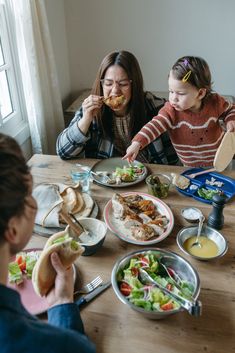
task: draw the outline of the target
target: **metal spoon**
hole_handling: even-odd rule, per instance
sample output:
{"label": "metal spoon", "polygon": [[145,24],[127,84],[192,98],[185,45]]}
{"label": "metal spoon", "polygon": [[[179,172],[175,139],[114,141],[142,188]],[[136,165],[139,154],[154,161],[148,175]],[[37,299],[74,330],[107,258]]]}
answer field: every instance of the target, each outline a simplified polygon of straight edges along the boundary
{"label": "metal spoon", "polygon": [[195,241],[191,246],[191,247],[196,246],[200,247],[201,248],[202,246],[200,242],[199,241],[199,237],[200,237],[203,224],[203,223],[205,219],[206,218],[202,215],[200,215],[198,229],[197,236]]}
{"label": "metal spoon", "polygon": [[82,232],[87,234],[87,235],[91,236],[90,232],[86,229],[83,227],[83,226],[76,218],[71,212],[69,212],[69,216],[73,219],[74,223],[75,223],[81,228]]}
{"label": "metal spoon", "polygon": [[161,292],[163,292],[171,297],[176,301],[193,316],[199,316],[201,315],[202,305],[200,301],[194,299],[190,300],[184,298],[172,292],[166,288],[164,287],[154,280],[152,278],[143,268],[140,268],[139,271],[140,277],[143,283],[152,283],[157,287],[163,291]]}

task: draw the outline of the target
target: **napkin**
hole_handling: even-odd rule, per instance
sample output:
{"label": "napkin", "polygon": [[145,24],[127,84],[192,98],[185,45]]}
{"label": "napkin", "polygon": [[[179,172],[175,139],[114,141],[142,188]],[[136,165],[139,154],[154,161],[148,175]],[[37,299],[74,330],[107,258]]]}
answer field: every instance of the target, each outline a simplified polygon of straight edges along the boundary
{"label": "napkin", "polygon": [[213,165],[216,170],[220,172],[224,170],[229,164],[232,160],[235,153],[235,133],[233,132],[228,132],[230,131],[226,132],[216,153],[214,160]]}
{"label": "napkin", "polygon": [[74,186],[70,186],[60,183],[53,183],[55,184],[47,183],[43,183],[35,187],[33,191],[33,196],[37,202],[38,208],[37,215],[36,213],[35,223],[40,225],[44,227],[60,227],[59,213],[62,208],[64,203],[64,199],[61,195],[66,189],[71,188],[80,190],[80,185],[78,184]]}

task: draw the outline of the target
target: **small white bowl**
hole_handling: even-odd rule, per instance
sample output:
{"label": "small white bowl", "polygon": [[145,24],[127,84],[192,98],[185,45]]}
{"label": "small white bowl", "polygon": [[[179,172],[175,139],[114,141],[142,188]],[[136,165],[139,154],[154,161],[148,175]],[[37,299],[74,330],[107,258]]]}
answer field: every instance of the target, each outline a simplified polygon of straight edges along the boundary
{"label": "small white bowl", "polygon": [[[102,221],[94,218],[84,217],[78,219],[81,224],[89,233],[89,235],[87,234],[82,234],[79,238],[79,242],[85,249],[85,250],[82,255],[82,256],[86,256],[91,255],[97,252],[97,251],[103,244],[106,236],[107,230],[107,225]],[[71,229],[69,231],[73,233]]]}
{"label": "small white bowl", "polygon": [[199,221],[200,216],[202,216],[202,212],[198,208],[194,207],[186,207],[181,210],[181,215],[187,222],[192,223],[198,223]]}

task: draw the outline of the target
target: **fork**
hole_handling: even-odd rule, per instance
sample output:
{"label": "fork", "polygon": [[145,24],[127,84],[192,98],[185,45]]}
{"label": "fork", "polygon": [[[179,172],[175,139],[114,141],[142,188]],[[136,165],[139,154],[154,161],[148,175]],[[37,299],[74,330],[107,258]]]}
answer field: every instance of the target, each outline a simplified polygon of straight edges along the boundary
{"label": "fork", "polygon": [[80,289],[74,292],[74,295],[79,294],[87,294],[91,292],[100,285],[101,285],[103,281],[101,277],[99,276],[98,276],[95,278],[90,282],[85,285]]}

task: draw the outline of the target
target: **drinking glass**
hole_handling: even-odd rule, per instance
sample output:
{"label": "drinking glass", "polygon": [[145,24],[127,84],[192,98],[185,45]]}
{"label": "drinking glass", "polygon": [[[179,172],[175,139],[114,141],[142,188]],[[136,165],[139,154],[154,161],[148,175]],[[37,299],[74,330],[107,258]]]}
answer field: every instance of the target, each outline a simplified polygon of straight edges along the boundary
{"label": "drinking glass", "polygon": [[86,166],[76,164],[71,170],[70,173],[72,179],[74,183],[78,183],[78,181],[82,188],[82,192],[87,192],[89,191],[90,177],[90,168]]}

